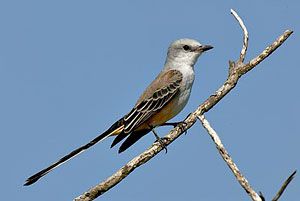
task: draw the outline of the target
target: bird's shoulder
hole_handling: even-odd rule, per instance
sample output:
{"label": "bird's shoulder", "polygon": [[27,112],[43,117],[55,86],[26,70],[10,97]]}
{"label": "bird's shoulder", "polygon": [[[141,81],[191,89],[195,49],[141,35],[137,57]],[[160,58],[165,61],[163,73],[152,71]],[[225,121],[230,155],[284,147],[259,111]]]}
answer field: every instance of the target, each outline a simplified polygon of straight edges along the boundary
{"label": "bird's shoulder", "polygon": [[171,69],[160,72],[158,75],[146,89],[140,97],[137,102],[136,105],[140,104],[143,101],[153,97],[158,91],[165,90],[167,93],[167,91],[172,84],[172,86],[173,88],[179,86],[182,81],[183,77],[183,74],[178,70],[174,69]]}

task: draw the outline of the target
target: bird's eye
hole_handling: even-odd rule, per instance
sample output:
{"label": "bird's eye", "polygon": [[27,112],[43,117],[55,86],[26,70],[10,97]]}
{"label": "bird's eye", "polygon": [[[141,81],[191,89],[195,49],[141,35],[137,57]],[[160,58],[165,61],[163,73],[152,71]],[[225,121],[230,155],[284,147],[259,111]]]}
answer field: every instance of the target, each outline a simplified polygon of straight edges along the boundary
{"label": "bird's eye", "polygon": [[184,45],[183,48],[186,52],[187,51],[191,50],[190,46],[186,45]]}

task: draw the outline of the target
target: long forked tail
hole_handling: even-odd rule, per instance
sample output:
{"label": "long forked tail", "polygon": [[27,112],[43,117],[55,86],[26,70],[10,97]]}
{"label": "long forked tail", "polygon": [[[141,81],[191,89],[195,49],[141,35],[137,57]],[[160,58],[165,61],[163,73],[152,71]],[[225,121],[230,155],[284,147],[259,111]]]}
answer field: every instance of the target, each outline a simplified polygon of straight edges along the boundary
{"label": "long forked tail", "polygon": [[123,118],[122,118],[111,126],[108,130],[103,133],[92,140],[88,143],[82,146],[71,152],[54,163],[48,167],[42,170],[35,174],[30,177],[25,181],[24,186],[27,186],[32,184],[39,180],[39,179],[47,174],[62,164],[66,162],[72,158],[78,155],[92,146],[101,141],[113,135],[115,135],[121,132],[123,128],[122,122],[123,120]]}

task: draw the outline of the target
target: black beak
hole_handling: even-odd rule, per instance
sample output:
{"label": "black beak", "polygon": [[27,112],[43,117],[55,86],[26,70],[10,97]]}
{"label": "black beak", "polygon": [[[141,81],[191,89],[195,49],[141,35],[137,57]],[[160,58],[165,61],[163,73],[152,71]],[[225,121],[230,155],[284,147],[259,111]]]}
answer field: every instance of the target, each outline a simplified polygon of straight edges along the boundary
{"label": "black beak", "polygon": [[203,45],[199,47],[199,49],[202,53],[203,52],[207,51],[213,48],[213,46],[209,45]]}

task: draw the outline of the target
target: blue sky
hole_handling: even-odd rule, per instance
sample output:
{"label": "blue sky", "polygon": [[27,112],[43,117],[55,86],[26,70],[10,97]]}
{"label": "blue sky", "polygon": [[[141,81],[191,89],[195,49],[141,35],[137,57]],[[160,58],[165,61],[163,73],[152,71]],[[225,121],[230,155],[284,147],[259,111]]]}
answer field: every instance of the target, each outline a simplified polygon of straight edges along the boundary
{"label": "blue sky", "polygon": [[[140,94],[162,68],[169,44],[176,39],[189,37],[216,47],[201,57],[196,66],[196,79],[188,106],[173,120],[182,120],[223,83],[227,76],[228,60],[237,60],[241,47],[242,35],[239,26],[230,14],[230,8],[234,8],[243,19],[248,29],[250,38],[247,60],[253,58],[288,28],[294,30],[294,34],[281,47],[254,70],[241,79],[237,87],[207,114],[207,118],[218,132],[229,152],[255,189],[263,192],[268,200],[275,194],[286,177],[295,169],[300,169],[299,148],[300,137],[299,120],[299,83],[300,67],[299,47],[300,41],[299,2],[278,0],[272,1],[152,1],[147,3],[138,1],[1,1],[0,6],[0,98],[1,167],[0,175],[2,180],[1,191],[3,200],[70,200],[109,176],[133,157],[147,148],[156,139],[151,135],[146,136],[124,154],[117,154],[117,148],[110,149],[111,138],[60,167],[32,186],[22,187],[24,180],[78,146],[87,142],[131,109]],[[208,200],[247,200],[248,198],[218,154],[211,140],[198,122],[189,130],[187,135],[181,137],[168,147],[168,154],[161,153],[145,165],[139,168],[121,183],[102,196],[99,200],[158,200]],[[299,196],[299,175],[284,194],[284,200],[296,200]],[[157,131],[163,136],[168,130],[164,128]]]}

